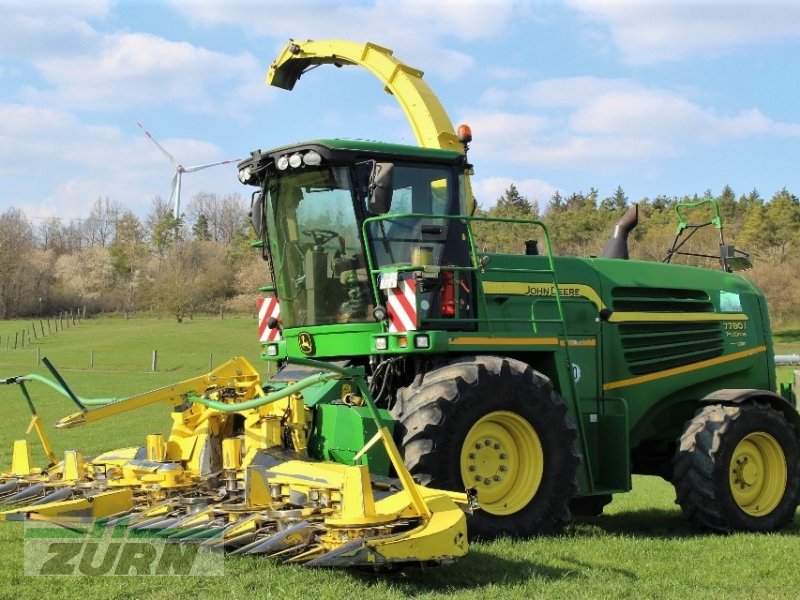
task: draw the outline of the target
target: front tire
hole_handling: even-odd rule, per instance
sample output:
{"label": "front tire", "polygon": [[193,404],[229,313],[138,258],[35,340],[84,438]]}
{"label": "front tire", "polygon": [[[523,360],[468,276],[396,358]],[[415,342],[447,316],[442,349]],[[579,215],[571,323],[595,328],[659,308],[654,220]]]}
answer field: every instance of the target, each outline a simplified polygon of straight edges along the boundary
{"label": "front tire", "polygon": [[673,481],[676,491],[676,500],[686,518],[700,527],[724,532],[735,531],[769,532],[786,527],[793,519],[798,502],[798,484],[800,480],[800,446],[794,429],[783,414],[766,404],[748,403],[740,405],[712,405],[702,408],[688,424],[681,438],[673,463]]}
{"label": "front tire", "polygon": [[407,467],[418,482],[429,487],[459,491],[474,487],[481,509],[467,519],[470,537],[488,539],[503,535],[522,537],[556,532],[571,518],[568,503],[577,488],[576,472],[579,461],[573,450],[576,430],[568,418],[565,400],[554,391],[550,380],[523,362],[489,355],[464,358],[418,377],[412,385],[400,391],[393,413],[398,422],[397,431]]}

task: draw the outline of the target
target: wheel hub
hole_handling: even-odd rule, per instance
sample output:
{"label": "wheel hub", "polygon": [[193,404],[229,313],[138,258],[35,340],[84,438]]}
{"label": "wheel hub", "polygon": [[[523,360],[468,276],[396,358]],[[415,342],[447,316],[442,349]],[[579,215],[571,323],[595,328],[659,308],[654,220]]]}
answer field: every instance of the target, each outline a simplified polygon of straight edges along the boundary
{"label": "wheel hub", "polygon": [[755,485],[757,482],[759,474],[759,470],[755,463],[749,460],[747,456],[737,460],[733,472],[735,484],[739,486],[742,489]]}
{"label": "wheel hub", "polygon": [[538,436],[528,421],[516,413],[505,411],[495,411],[484,416],[475,423],[465,438],[461,454],[461,474],[466,485],[477,489],[478,502],[483,510],[492,514],[502,515],[516,512],[528,504],[535,494],[541,482],[543,470],[543,456],[542,447]]}
{"label": "wheel hub", "polygon": [[777,507],[784,495],[788,473],[785,456],[779,443],[775,438],[765,432],[754,432],[741,439],[734,450],[730,465],[730,486],[733,498],[742,511],[752,516],[765,516]]}
{"label": "wheel hub", "polygon": [[502,443],[487,437],[482,443],[477,443],[474,451],[470,452],[468,456],[469,466],[469,470],[474,473],[474,480],[477,482],[482,482],[486,485],[491,485],[491,481],[501,482],[504,474],[508,473],[507,454],[502,451]]}

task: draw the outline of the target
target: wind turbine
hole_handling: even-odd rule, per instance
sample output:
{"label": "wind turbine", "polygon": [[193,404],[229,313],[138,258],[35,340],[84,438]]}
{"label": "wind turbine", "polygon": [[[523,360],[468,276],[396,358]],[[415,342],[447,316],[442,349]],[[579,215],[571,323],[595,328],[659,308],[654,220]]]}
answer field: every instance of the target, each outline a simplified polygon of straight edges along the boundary
{"label": "wind turbine", "polygon": [[177,220],[180,216],[180,199],[182,176],[185,173],[191,173],[215,166],[237,162],[241,159],[226,160],[203,165],[185,167],[176,160],[151,134],[142,124],[137,122],[137,125],[142,129],[145,134],[169,160],[175,170],[175,175],[173,176],[170,194],[170,202],[174,202],[174,216]]}

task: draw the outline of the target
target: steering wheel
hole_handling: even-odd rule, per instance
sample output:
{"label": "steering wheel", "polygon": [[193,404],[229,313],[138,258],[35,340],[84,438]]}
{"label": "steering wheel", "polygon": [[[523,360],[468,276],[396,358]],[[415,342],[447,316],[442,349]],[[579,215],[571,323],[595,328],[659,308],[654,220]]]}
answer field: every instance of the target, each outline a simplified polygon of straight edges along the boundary
{"label": "steering wheel", "polygon": [[318,229],[311,229],[307,230],[304,230],[300,233],[312,237],[316,246],[322,246],[329,241],[339,236],[338,233],[330,230]]}

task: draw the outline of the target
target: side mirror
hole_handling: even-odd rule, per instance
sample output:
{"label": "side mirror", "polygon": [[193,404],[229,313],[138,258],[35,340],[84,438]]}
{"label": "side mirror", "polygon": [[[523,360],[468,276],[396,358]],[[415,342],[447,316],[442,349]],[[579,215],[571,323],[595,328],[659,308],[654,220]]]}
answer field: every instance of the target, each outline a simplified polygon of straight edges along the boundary
{"label": "side mirror", "polygon": [[733,272],[752,269],[752,263],[746,253],[736,250],[733,245],[720,245],[720,261],[723,269],[727,272]]}
{"label": "side mirror", "polygon": [[251,223],[256,234],[260,238],[262,237],[263,223],[263,211],[262,194],[258,192],[253,196],[250,213]]}
{"label": "side mirror", "polygon": [[374,162],[369,184],[368,209],[371,214],[385,214],[390,210],[391,206],[393,190],[393,164]]}

